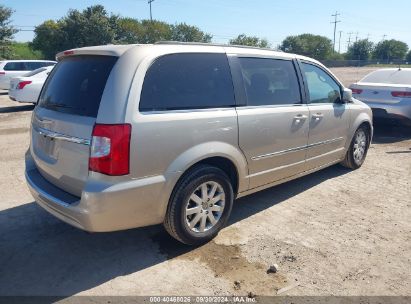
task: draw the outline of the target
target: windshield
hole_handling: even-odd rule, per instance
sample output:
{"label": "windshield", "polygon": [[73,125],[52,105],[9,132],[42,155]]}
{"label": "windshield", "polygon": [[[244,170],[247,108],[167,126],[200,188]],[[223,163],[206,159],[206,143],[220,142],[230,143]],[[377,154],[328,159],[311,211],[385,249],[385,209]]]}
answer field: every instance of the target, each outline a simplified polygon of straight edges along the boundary
{"label": "windshield", "polygon": [[400,69],[402,70],[397,69],[395,70],[390,69],[388,70],[379,70],[371,73],[364,77],[360,82],[376,83],[397,84],[406,84],[411,85],[411,69]]}
{"label": "windshield", "polygon": [[100,56],[95,55],[91,56],[73,56],[65,58],[54,67],[41,93],[39,100],[39,106],[61,112],[85,116],[96,117],[99,108],[102,95],[109,75],[118,57],[108,56]]}

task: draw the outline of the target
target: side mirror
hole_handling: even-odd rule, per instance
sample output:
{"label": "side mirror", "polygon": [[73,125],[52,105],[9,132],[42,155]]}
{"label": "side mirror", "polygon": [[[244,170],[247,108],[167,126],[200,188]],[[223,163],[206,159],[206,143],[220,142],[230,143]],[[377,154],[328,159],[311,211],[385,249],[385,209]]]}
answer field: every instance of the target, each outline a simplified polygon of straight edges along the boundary
{"label": "side mirror", "polygon": [[343,91],[342,101],[346,103],[348,103],[352,102],[352,90],[347,88],[344,88]]}

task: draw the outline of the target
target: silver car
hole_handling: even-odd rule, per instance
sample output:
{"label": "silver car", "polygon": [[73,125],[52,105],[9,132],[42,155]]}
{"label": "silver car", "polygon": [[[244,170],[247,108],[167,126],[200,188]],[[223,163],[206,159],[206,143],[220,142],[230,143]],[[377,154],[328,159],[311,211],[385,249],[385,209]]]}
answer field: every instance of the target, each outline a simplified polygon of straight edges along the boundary
{"label": "silver car", "polygon": [[372,108],[375,119],[389,120],[393,120],[401,122],[405,124],[411,125],[411,68],[390,68],[388,69],[380,69],[367,75],[358,82],[351,85],[350,87],[352,90],[355,97],[364,102]]}
{"label": "silver car", "polygon": [[195,44],[161,43],[152,45],[127,45],[88,47],[66,51],[57,55],[58,63],[47,79],[32,116],[30,149],[26,155],[26,179],[33,196],[39,205],[58,218],[76,227],[93,232],[113,231],[163,223],[168,232],[179,241],[188,244],[199,244],[211,240],[227,222],[235,199],[299,177],[337,163],[356,169],[363,164],[372,136],[372,113],[369,107],[351,97],[351,90],[345,88],[332,73],[317,61],[301,56],[253,48]]}

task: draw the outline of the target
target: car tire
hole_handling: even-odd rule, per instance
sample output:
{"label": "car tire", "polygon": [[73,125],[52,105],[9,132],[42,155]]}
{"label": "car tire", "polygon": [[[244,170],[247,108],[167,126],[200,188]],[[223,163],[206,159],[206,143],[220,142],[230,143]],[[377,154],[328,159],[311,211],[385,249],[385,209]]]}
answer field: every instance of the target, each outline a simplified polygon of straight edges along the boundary
{"label": "car tire", "polygon": [[354,135],[349,148],[344,159],[341,163],[343,166],[355,170],[362,166],[367,154],[370,143],[370,134],[368,129],[364,126],[360,126],[356,131]]}
{"label": "car tire", "polygon": [[219,168],[207,165],[198,165],[188,171],[180,180],[175,187],[170,199],[164,222],[164,226],[168,233],[176,239],[181,242],[188,245],[199,245],[207,242],[214,238],[225,225],[231,213],[234,197],[232,185],[226,173]]}

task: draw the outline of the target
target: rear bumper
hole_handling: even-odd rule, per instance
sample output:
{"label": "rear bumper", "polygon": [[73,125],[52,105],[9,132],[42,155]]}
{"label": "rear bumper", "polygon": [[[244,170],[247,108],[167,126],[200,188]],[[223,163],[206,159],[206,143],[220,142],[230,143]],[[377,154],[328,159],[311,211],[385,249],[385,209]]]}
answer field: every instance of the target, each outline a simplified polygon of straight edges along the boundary
{"label": "rear bumper", "polygon": [[36,102],[30,94],[28,94],[23,90],[9,89],[8,95],[9,93],[9,98],[14,101],[22,103],[33,103],[35,104]]}
{"label": "rear bumper", "polygon": [[164,189],[165,185],[164,179],[160,177],[154,177],[112,185],[108,185],[103,183],[88,183],[82,193],[81,197],[74,196],[64,191],[50,183],[42,176],[35,166],[29,151],[26,154],[26,168],[25,175],[27,183],[31,193],[38,204],[51,214],[65,222],[80,229],[92,232],[103,232],[121,230],[157,224],[162,223],[168,200],[164,194],[169,192]]}
{"label": "rear bumper", "polygon": [[389,119],[398,120],[411,121],[411,101],[404,101],[395,104],[379,103],[363,101],[369,106],[370,106],[373,111],[373,116],[376,120],[381,119]]}

